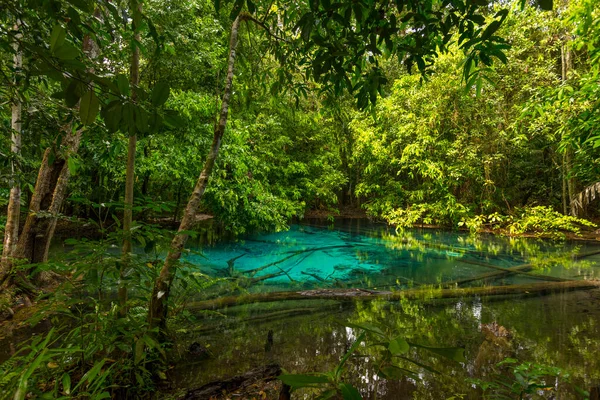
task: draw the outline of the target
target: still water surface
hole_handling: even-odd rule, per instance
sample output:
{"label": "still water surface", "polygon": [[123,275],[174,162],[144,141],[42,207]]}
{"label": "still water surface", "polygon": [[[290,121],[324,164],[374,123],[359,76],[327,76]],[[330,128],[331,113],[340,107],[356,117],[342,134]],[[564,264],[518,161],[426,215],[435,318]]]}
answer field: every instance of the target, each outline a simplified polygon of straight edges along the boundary
{"label": "still water surface", "polygon": [[[412,342],[433,346],[460,346],[465,348],[467,363],[456,363],[411,349],[409,357],[438,371],[435,375],[405,361],[399,364],[418,373],[420,379],[385,380],[376,375],[376,349],[362,348],[360,357],[349,361],[347,379],[357,386],[366,399],[413,399],[481,398],[482,394],[474,389],[470,379],[499,380],[498,371],[515,380],[508,369],[499,369],[494,365],[506,358],[560,368],[570,377],[549,380],[555,390],[539,391],[533,398],[578,399],[576,386],[588,391],[600,383],[600,290],[592,290],[531,297],[477,297],[421,303],[415,301],[346,303],[318,300],[313,301],[266,303],[233,307],[218,313],[199,314],[200,320],[181,333],[188,343],[197,342],[209,349],[212,358],[200,361],[189,355],[171,373],[179,387],[193,387],[275,361],[288,371],[296,373],[328,371],[338,362],[359,332],[343,323],[373,323]],[[246,289],[250,292],[292,290],[320,287],[334,288],[349,287],[395,290],[463,279],[495,271],[488,264],[506,268],[527,263],[533,264],[532,275],[506,275],[467,283],[461,286],[499,285],[542,282],[545,276],[568,279],[600,279],[600,254],[576,260],[572,256],[600,250],[595,243],[555,242],[487,236],[474,237],[461,233],[426,230],[412,230],[397,234],[390,227],[351,219],[332,226],[315,222],[293,226],[286,232],[250,236],[233,242],[219,242],[210,246],[192,247],[186,259],[204,273],[219,276],[267,277]],[[274,345],[267,344],[270,330]]]}

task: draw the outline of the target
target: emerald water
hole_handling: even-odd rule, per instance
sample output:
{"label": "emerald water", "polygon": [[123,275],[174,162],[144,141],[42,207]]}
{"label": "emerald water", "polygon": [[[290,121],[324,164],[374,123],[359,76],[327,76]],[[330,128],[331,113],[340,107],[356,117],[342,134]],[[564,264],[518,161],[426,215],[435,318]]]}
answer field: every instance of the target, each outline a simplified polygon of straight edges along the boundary
{"label": "emerald water", "polygon": [[[191,246],[192,252],[183,258],[208,274],[217,276],[237,274],[266,278],[258,289],[262,290],[307,287],[337,286],[342,287],[396,287],[400,288],[458,280],[494,271],[493,266],[508,268],[527,263],[533,263],[532,274],[568,279],[600,279],[600,253],[577,261],[571,256],[600,249],[597,243],[552,242],[532,239],[513,239],[489,235],[476,237],[463,233],[429,230],[411,230],[398,233],[387,225],[371,223],[361,220],[346,220],[335,224],[314,222],[310,224],[292,225],[289,231],[249,236],[235,241],[218,242],[210,246]],[[515,274],[493,280],[487,280],[487,284],[512,284],[539,281],[540,277]]]}
{"label": "emerald water", "polygon": [[[397,380],[386,380],[376,375],[377,357],[372,349],[362,349],[360,358],[350,360],[347,378],[368,399],[475,399],[483,398],[470,379],[494,380],[497,363],[508,357],[549,367],[559,367],[568,377],[552,378],[553,392],[540,390],[530,398],[582,399],[577,388],[589,391],[600,385],[600,290],[590,290],[539,296],[496,296],[438,300],[425,303],[414,301],[337,302],[328,300],[309,300],[252,304],[196,314],[194,322],[178,332],[186,343],[179,349],[183,359],[171,370],[171,377],[179,388],[190,388],[237,374],[272,361],[278,362],[287,372],[300,373],[332,370],[358,334],[357,329],[346,327],[345,323],[374,323],[412,342],[430,346],[464,346],[467,363],[457,363],[412,349],[409,357],[437,371],[433,373],[401,360],[400,365],[417,372],[419,379],[404,377]],[[482,286],[542,282],[549,277],[568,279],[600,279],[600,254],[576,260],[574,254],[589,254],[600,249],[594,242],[553,242],[536,239],[516,239],[429,230],[413,230],[397,233],[386,225],[369,223],[362,220],[349,220],[332,225],[316,222],[292,226],[290,231],[250,236],[234,241],[191,247],[186,259],[204,273],[215,276],[265,278],[243,289],[250,292],[291,290],[321,287],[333,288],[356,287],[375,289],[398,290],[464,279],[495,271],[491,266],[507,268],[528,263],[533,266],[528,275],[504,275],[466,283],[460,286]],[[208,349],[212,357],[201,360],[186,352],[186,345],[195,341]],[[488,334],[495,328],[502,327],[498,337]],[[303,392],[297,398],[313,398],[312,394]],[[270,331],[273,339],[272,345],[267,342]]]}

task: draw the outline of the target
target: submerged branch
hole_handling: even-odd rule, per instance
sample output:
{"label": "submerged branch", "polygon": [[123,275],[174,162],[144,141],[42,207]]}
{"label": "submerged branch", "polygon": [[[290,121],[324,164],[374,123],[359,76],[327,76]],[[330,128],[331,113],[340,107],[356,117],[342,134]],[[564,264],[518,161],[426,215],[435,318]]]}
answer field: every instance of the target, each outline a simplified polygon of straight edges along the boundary
{"label": "submerged branch", "polygon": [[525,270],[514,270],[489,264],[471,260],[461,259],[457,259],[456,261],[469,264],[481,266],[493,269],[504,272],[508,274],[512,274],[513,273],[527,276],[532,278],[537,279],[548,281],[562,282],[570,280],[568,279],[551,276],[532,273]]}
{"label": "submerged branch", "polygon": [[[444,283],[444,287],[450,287],[479,280],[494,278],[498,278],[507,275],[515,273],[527,272],[535,268],[535,265],[531,263],[527,263],[513,267],[507,268],[502,271],[493,272],[479,275],[473,277],[467,278],[446,282]],[[572,255],[572,260],[577,260],[591,256],[600,254],[600,250],[596,250],[590,252]]]}

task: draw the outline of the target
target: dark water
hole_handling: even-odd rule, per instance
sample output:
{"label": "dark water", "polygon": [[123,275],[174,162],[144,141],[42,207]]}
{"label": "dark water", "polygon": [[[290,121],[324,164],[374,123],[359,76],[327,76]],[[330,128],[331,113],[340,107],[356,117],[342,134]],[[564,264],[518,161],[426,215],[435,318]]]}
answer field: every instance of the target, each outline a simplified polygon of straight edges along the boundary
{"label": "dark water", "polygon": [[[479,399],[483,395],[473,387],[472,379],[495,380],[508,378],[517,381],[509,369],[494,366],[507,357],[544,366],[561,368],[563,376],[545,380],[554,388],[540,391],[528,398],[578,399],[577,387],[587,390],[600,384],[600,290],[592,290],[531,297],[479,297],[423,303],[417,301],[345,303],[324,300],[253,304],[197,314],[198,321],[181,330],[180,335],[185,342],[179,350],[183,360],[170,373],[178,387],[190,388],[242,372],[274,360],[289,372],[300,373],[331,370],[344,354],[359,332],[344,323],[376,323],[392,335],[401,335],[411,342],[432,346],[464,346],[467,363],[458,363],[412,349],[408,357],[439,372],[435,374],[400,359],[399,365],[417,372],[419,379],[386,380],[376,375],[379,357],[376,347],[360,348],[361,357],[349,360],[346,378],[360,389],[364,398],[381,399]],[[527,263],[533,264],[536,276],[514,275],[471,282],[465,286],[497,285],[543,282],[546,276],[574,279],[600,279],[600,254],[576,260],[572,256],[600,250],[594,243],[556,243],[532,239],[514,239],[414,229],[400,234],[385,226],[354,220],[330,226],[316,222],[294,226],[287,232],[252,236],[241,240],[202,247],[202,255],[191,254],[186,257],[204,273],[221,276],[270,277],[245,290],[251,291],[284,290],[318,287],[359,287],[394,290],[462,279],[496,271],[485,264],[506,268]],[[212,358],[201,361],[186,353],[186,345],[195,341],[209,349]],[[491,325],[503,333],[498,337],[484,334]],[[272,347],[266,342],[270,330],[273,337]],[[303,393],[298,398],[314,398],[311,393]]]}

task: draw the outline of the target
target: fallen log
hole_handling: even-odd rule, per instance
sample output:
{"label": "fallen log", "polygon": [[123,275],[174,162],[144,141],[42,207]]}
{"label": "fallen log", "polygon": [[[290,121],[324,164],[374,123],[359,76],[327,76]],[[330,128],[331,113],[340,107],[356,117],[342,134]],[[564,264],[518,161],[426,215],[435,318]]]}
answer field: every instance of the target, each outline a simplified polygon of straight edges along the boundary
{"label": "fallen log", "polygon": [[300,300],[310,300],[321,299],[343,301],[363,301],[382,300],[393,301],[402,299],[419,300],[468,297],[473,296],[518,295],[548,294],[554,292],[592,289],[600,288],[600,280],[579,280],[578,281],[550,282],[517,285],[465,288],[438,288],[434,287],[403,290],[399,291],[378,291],[362,289],[323,289],[299,291],[261,293],[224,297],[211,300],[190,303],[187,308],[194,311],[219,309],[227,307],[255,303]]}
{"label": "fallen log", "polygon": [[276,379],[282,372],[279,364],[271,364],[259,367],[242,374],[225,380],[209,383],[197,389],[188,390],[185,396],[179,398],[181,400],[204,400],[215,399],[226,393],[237,391],[248,387],[260,381],[268,381]]}

